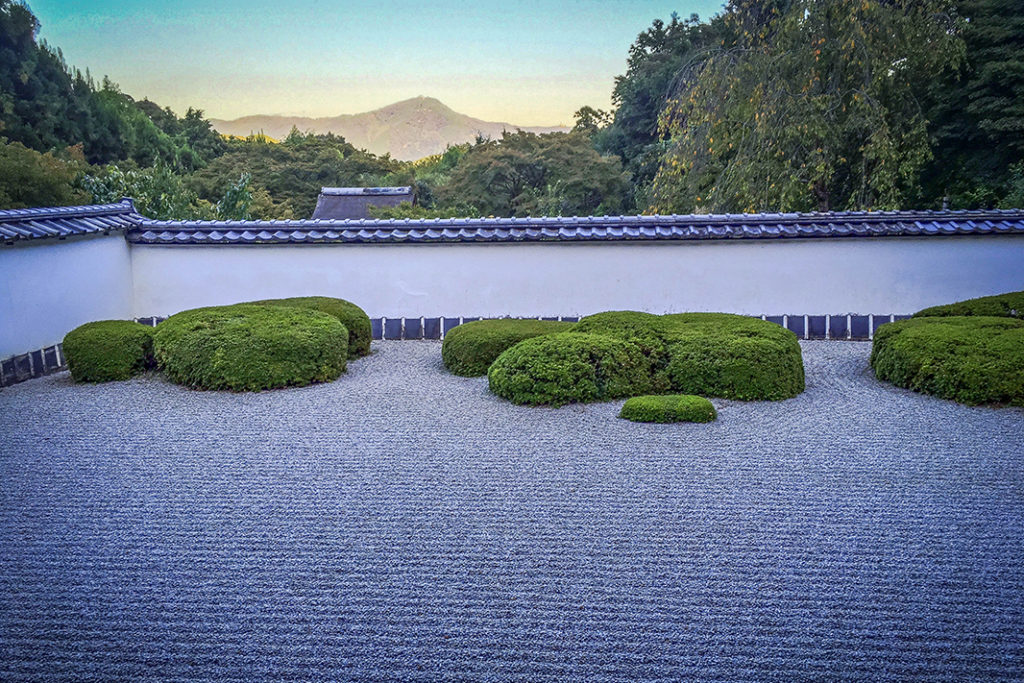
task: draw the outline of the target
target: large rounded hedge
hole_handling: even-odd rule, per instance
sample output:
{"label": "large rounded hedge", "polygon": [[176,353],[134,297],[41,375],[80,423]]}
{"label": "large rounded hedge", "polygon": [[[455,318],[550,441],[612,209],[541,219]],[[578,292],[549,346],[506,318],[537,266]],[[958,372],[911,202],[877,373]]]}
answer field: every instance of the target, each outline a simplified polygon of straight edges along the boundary
{"label": "large rounded hedge", "polygon": [[651,370],[649,361],[638,346],[629,342],[604,336],[568,332],[534,337],[521,342],[502,353],[490,367],[488,373],[489,385],[492,392],[517,404],[539,405],[544,404],[556,406],[572,402],[598,401],[649,393],[651,389]]}
{"label": "large rounded hedge", "polygon": [[672,391],[742,400],[781,400],[794,397],[805,390],[805,375],[799,343],[794,333],[776,324],[750,317],[716,313],[691,313],[664,316],[671,325],[666,338],[669,343],[667,374]]}
{"label": "large rounded hedge", "polygon": [[367,314],[358,305],[342,299],[320,296],[280,298],[250,302],[259,305],[271,305],[301,308],[323,312],[336,318],[347,328],[349,334],[348,345],[348,359],[369,355],[372,337],[371,323]]}
{"label": "large rounded hedge", "polygon": [[1024,291],[977,298],[954,303],[927,308],[915,313],[913,317],[981,316],[1006,317],[1024,319]]}
{"label": "large rounded hedge", "polygon": [[744,400],[780,400],[796,396],[805,389],[805,379],[801,350],[795,333],[773,323],[745,316],[719,313],[685,313],[659,316],[645,313],[621,311],[603,313],[581,319],[574,331],[620,338],[640,346],[652,363],[652,385],[658,390]]}
{"label": "large rounded hedge", "polygon": [[101,382],[127,379],[152,366],[154,329],[132,321],[118,320],[108,320],[87,323],[72,330],[64,337],[62,346],[72,378],[78,382]]}
{"label": "large rounded hedge", "polygon": [[922,317],[899,321],[882,326],[875,334],[870,363],[877,377],[902,387],[971,405],[986,403],[1007,403],[1013,405],[1024,405],[1024,321],[1006,317],[980,316],[954,316],[950,317]]}
{"label": "large rounded hedge", "polygon": [[700,423],[711,422],[717,418],[717,413],[711,402],[701,396],[673,394],[669,395],[637,396],[626,400],[620,412],[620,417],[636,422],[670,423],[675,422],[696,422]]}
{"label": "large rounded hedge", "polygon": [[198,389],[224,389],[236,391],[254,391],[291,386],[299,386],[336,379],[347,367],[349,331],[335,316],[302,307],[285,307],[274,305],[237,304],[228,306],[202,308],[177,313],[158,325],[154,339],[154,351],[158,365],[172,381]]}
{"label": "large rounded hedge", "polygon": [[479,376],[487,374],[488,369],[497,357],[507,349],[527,339],[543,335],[567,331],[573,327],[573,323],[527,319],[496,319],[470,322],[455,327],[446,334],[442,346],[442,357],[445,367],[454,374],[464,376]]}

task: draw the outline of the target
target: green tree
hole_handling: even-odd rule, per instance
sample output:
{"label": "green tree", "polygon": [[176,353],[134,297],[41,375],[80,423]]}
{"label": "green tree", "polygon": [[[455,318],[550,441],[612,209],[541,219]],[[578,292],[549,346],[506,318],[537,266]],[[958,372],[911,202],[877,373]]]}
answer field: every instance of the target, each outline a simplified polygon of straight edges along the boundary
{"label": "green tree", "polygon": [[1013,190],[1014,178],[1012,168],[1024,161],[1024,4],[1016,0],[961,0],[956,3],[957,12],[965,19],[962,34],[966,47],[966,57],[961,69],[950,68],[929,84],[926,109],[933,141],[934,158],[925,170],[926,204],[938,208],[947,197],[951,208],[990,208]]}
{"label": "green tree", "polygon": [[646,196],[646,187],[652,182],[664,152],[659,135],[658,118],[673,91],[679,87],[678,79],[688,72],[687,65],[705,55],[710,48],[720,45],[722,28],[719,17],[703,23],[695,13],[683,21],[674,13],[668,23],[656,19],[650,28],[639,35],[629,49],[626,74],[617,76],[611,98],[615,109],[611,122],[600,130],[595,138],[595,145],[602,153],[619,155],[639,189],[641,197]]}
{"label": "green tree", "polygon": [[209,202],[199,199],[196,194],[185,185],[182,177],[176,174],[165,164],[147,168],[133,168],[123,169],[116,165],[107,165],[83,176],[81,186],[91,197],[91,203],[109,203],[119,201],[124,197],[134,198],[137,211],[153,219],[211,219],[216,217],[214,208]]}
{"label": "green tree", "polygon": [[480,217],[480,212],[473,206],[465,203],[433,208],[428,208],[407,202],[403,202],[396,206],[372,206],[368,209],[370,217],[384,219],[423,219]]}
{"label": "green tree", "polygon": [[250,174],[243,172],[237,181],[228,188],[223,197],[216,205],[217,218],[221,220],[247,220],[251,218],[250,209],[253,199],[253,192]]}
{"label": "green tree", "polygon": [[25,146],[19,142],[9,142],[4,138],[0,138],[0,209],[9,209],[80,204],[89,200],[88,195],[75,185],[75,181],[84,164],[68,159],[62,159],[49,152],[42,154]]}
{"label": "green tree", "polygon": [[612,119],[612,113],[610,112],[588,106],[583,106],[574,113],[575,125],[574,123],[573,132],[580,132],[590,134],[595,134],[608,125]]}
{"label": "green tree", "polygon": [[386,157],[379,157],[357,149],[339,136],[304,134],[294,131],[283,142],[277,143],[262,135],[251,136],[244,140],[231,140],[226,143],[226,152],[189,176],[186,184],[201,198],[211,202],[219,202],[244,172],[250,174],[254,194],[263,189],[269,196],[269,203],[260,204],[274,216],[283,211],[304,219],[312,215],[321,188],[325,186],[369,186],[381,184],[384,179],[408,165]]}
{"label": "green tree", "polygon": [[617,157],[603,157],[592,147],[589,134],[578,132],[539,135],[520,131],[515,133],[506,132],[500,140],[480,141],[467,151],[452,171],[450,183],[439,192],[443,206],[464,202],[489,215],[508,216],[542,215],[590,215],[596,211],[618,213],[624,205],[629,192],[629,179]]}
{"label": "green tree", "polygon": [[917,98],[925,83],[960,60],[964,50],[957,21],[949,14],[950,4],[944,0],[794,0],[788,3],[766,3],[755,0],[732,0],[723,16],[725,34],[734,40],[692,66],[692,75],[662,114],[661,125],[670,145],[654,182],[653,210],[664,212],[711,212],[899,208],[919,197],[920,171],[931,156],[926,120]]}
{"label": "green tree", "polygon": [[6,137],[38,151],[58,150],[81,143],[86,159],[91,163],[100,164],[130,159],[144,166],[162,163],[180,170],[193,170],[224,151],[224,143],[198,110],[190,109],[183,119],[147,100],[136,102],[106,78],[98,88],[89,75],[69,68],[60,51],[36,40],[39,22],[25,5],[11,0],[0,0],[0,129]]}

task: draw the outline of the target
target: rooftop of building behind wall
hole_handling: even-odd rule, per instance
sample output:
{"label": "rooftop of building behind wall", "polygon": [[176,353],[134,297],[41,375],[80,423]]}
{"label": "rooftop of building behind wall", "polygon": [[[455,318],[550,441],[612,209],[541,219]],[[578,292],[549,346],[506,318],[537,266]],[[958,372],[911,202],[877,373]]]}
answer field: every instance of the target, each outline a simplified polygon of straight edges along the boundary
{"label": "rooftop of building behind wall", "polygon": [[397,187],[324,187],[320,190],[322,195],[341,196],[361,195],[392,196],[402,196],[410,194],[412,190],[411,186],[399,186]]}
{"label": "rooftop of building behind wall", "polygon": [[130,198],[116,204],[8,210],[0,211],[0,239],[5,244],[123,231],[130,243],[159,245],[252,244],[514,242],[669,241],[738,239],[831,238],[1024,234],[1024,210],[912,211],[664,215],[493,218],[301,220],[262,221],[154,220],[138,214]]}

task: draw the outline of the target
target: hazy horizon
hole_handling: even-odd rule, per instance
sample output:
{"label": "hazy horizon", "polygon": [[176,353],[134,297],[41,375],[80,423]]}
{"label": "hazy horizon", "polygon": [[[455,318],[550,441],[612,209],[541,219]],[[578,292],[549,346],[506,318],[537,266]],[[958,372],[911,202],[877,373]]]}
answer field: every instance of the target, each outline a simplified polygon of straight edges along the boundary
{"label": "hazy horizon", "polygon": [[352,2],[329,5],[312,0],[298,0],[291,4],[229,0],[215,5],[189,0],[168,4],[142,0],[29,0],[28,5],[41,22],[40,38],[61,49],[68,63],[99,78],[107,76],[135,99],[147,98],[180,113],[190,106],[202,109],[209,118],[230,119],[251,115],[323,117],[366,112],[417,96],[434,97],[458,112],[482,119],[531,126],[571,125],[573,111],[584,105],[608,109],[615,76],[624,73],[630,44],[656,19],[668,20],[673,10],[684,18],[695,12],[705,18],[719,11],[722,3],[714,0],[621,0],[531,1],[510,5],[490,0],[468,3],[441,0],[430,5],[408,2],[366,6]]}

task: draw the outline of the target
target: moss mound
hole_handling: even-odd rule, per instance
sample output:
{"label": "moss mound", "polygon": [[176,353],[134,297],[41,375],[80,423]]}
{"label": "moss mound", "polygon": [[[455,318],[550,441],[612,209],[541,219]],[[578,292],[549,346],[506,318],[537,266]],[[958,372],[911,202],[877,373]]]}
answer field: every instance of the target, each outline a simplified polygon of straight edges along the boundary
{"label": "moss mound", "polygon": [[100,382],[124,380],[153,366],[153,343],[154,329],[132,321],[108,320],[87,323],[72,330],[63,338],[63,351],[73,380],[77,382]]}
{"label": "moss mound", "polygon": [[870,362],[878,378],[902,387],[971,405],[986,403],[1007,403],[1013,405],[1024,405],[1024,321],[1003,317],[981,316],[954,316],[913,318],[884,325],[876,332]]}
{"label": "moss mound", "polygon": [[349,334],[348,345],[348,359],[369,355],[372,338],[371,322],[367,314],[358,306],[348,301],[336,298],[317,296],[254,301],[249,303],[260,305],[271,305],[293,307],[323,312],[336,318],[347,328]]}
{"label": "moss mound", "polygon": [[713,405],[706,398],[692,395],[677,394],[673,395],[641,396],[628,399],[621,409],[620,417],[636,422],[670,423],[675,422],[696,422],[700,423],[711,422],[717,418],[717,413]]}
{"label": "moss mound", "polygon": [[991,296],[976,298],[955,303],[927,308],[914,314],[913,317],[981,316],[1000,317],[1006,317],[1024,319],[1024,291],[1020,291]]}
{"label": "moss mound", "polygon": [[651,370],[649,361],[638,346],[629,342],[604,336],[570,332],[540,336],[525,340],[503,352],[490,367],[488,373],[489,385],[492,392],[517,404],[557,406],[572,402],[598,401],[647,393],[651,391]]}
{"label": "moss mound", "polygon": [[154,338],[154,351],[158,365],[172,381],[198,389],[225,389],[235,391],[255,391],[291,386],[299,386],[336,379],[346,368],[349,332],[335,316],[302,307],[289,307],[246,304],[189,310],[173,315],[158,326]]}
{"label": "moss mound", "polygon": [[615,337],[638,345],[649,359],[652,367],[651,383],[656,391],[670,391],[743,400],[780,400],[796,396],[805,389],[805,380],[801,350],[795,334],[775,324],[746,316],[718,313],[688,313],[659,316],[627,311],[603,313],[581,319],[574,331]]}
{"label": "moss mound", "polygon": [[573,323],[550,321],[510,319],[476,321],[463,324],[454,328],[446,334],[442,346],[442,357],[445,367],[454,374],[464,376],[481,376],[487,374],[488,369],[497,357],[507,349],[527,339],[543,335],[567,331],[573,328]]}

